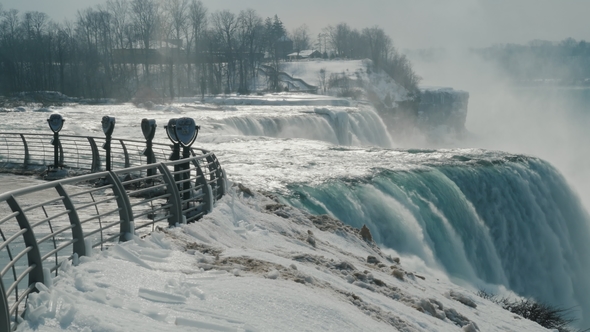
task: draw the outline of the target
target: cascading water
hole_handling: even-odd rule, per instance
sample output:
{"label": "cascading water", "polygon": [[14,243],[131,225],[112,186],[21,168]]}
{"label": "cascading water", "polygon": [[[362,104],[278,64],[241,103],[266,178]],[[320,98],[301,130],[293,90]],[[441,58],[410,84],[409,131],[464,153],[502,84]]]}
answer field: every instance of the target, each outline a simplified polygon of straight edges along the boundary
{"label": "cascading water", "polygon": [[317,214],[330,214],[355,227],[367,224],[378,243],[403,253],[417,255],[429,264],[440,266],[450,274],[467,280],[476,286],[484,283],[502,285],[520,294],[566,308],[577,307],[580,315],[585,314],[582,324],[588,325],[590,309],[590,290],[587,276],[590,272],[590,218],[561,175],[550,164],[538,159],[516,156],[511,156],[494,161],[472,160],[458,158],[451,162],[423,165],[404,171],[379,170],[374,176],[361,179],[336,179],[314,187],[304,185],[290,186],[291,194],[284,197],[291,204]]}
{"label": "cascading water", "polygon": [[251,136],[265,136],[281,138],[302,138],[323,141],[338,145],[342,145],[392,147],[392,141],[385,126],[379,116],[370,108],[353,109],[336,111],[323,108],[317,108],[312,112],[285,116],[277,115],[268,116],[248,115],[225,118],[221,120],[224,125],[230,127],[229,131],[237,134]]}

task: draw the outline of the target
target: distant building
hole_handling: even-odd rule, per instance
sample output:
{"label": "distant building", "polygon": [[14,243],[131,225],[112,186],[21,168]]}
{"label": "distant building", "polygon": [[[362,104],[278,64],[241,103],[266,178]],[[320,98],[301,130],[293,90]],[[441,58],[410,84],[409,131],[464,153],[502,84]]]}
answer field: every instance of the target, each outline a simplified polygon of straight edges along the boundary
{"label": "distant building", "polygon": [[298,52],[294,52],[289,54],[288,55],[289,60],[304,59],[316,58],[320,58],[323,56],[322,55],[319,51],[310,49],[311,50],[303,50]]}

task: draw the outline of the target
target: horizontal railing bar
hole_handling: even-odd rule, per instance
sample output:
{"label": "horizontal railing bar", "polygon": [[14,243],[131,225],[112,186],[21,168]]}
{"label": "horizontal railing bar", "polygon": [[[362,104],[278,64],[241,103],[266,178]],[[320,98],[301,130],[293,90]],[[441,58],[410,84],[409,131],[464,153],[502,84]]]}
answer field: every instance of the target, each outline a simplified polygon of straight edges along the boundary
{"label": "horizontal railing bar", "polygon": [[201,212],[197,214],[196,215],[186,219],[187,223],[200,217],[204,215],[205,214],[204,210],[203,212]]}
{"label": "horizontal railing bar", "polygon": [[139,178],[129,180],[121,182],[124,186],[125,185],[141,181],[145,181],[151,179],[162,178],[162,175],[160,174],[154,174],[156,175],[147,176]]}
{"label": "horizontal railing bar", "polygon": [[154,186],[145,188],[129,192],[129,195],[134,196],[141,194],[141,193],[149,191],[155,189],[165,187],[168,185],[165,183]]}
{"label": "horizontal railing bar", "polygon": [[171,215],[165,215],[167,216],[163,216],[159,218],[158,218],[146,223],[144,223],[136,227],[136,230],[149,226],[167,219],[171,217]]}
{"label": "horizontal railing bar", "polygon": [[4,249],[5,247],[11,243],[17,238],[27,232],[29,230],[26,228],[22,228],[24,229],[21,229],[17,232],[4,241],[2,242],[4,243],[0,244],[0,250]]}
{"label": "horizontal railing bar", "polygon": [[180,201],[183,203],[184,203],[197,200],[206,196],[205,195],[203,192],[203,194],[197,195],[185,200]]}
{"label": "horizontal railing bar", "polygon": [[178,170],[180,171],[175,171],[169,172],[173,175],[181,174],[186,173],[191,171],[193,169],[188,168],[190,169]]}
{"label": "horizontal railing bar", "polygon": [[106,185],[99,187],[92,188],[84,191],[72,193],[73,194],[69,194],[70,197],[75,197],[86,194],[91,193],[102,190],[111,188],[114,186],[111,184],[106,184]]}
{"label": "horizontal railing bar", "polygon": [[33,224],[31,224],[31,228],[34,228],[46,222],[59,217],[70,213],[72,211],[70,210],[66,210],[57,214],[46,218]]}
{"label": "horizontal railing bar", "polygon": [[12,213],[7,215],[3,218],[0,221],[0,225],[2,224],[8,220],[12,218],[16,217],[21,213],[18,211],[16,211]]}
{"label": "horizontal railing bar", "polygon": [[193,190],[193,188],[189,188],[187,189],[178,191],[180,192],[178,193],[182,195],[184,193],[189,192]]}
{"label": "horizontal railing bar", "polygon": [[80,224],[83,224],[89,221],[110,215],[116,212],[118,212],[122,210],[121,208],[116,208],[118,209],[111,210],[105,213],[102,213],[95,215],[80,222]]}
{"label": "horizontal railing bar", "polygon": [[38,240],[37,241],[38,244],[40,244],[47,240],[60,234],[67,230],[74,228],[74,225],[70,225],[66,226],[45,236]]}
{"label": "horizontal railing bar", "polygon": [[170,204],[163,206],[152,210],[152,209],[141,212],[143,213],[136,214],[132,215],[136,218],[137,218],[153,213],[160,211],[165,210],[165,209],[173,206],[172,204]]}
{"label": "horizontal railing bar", "polygon": [[62,244],[56,248],[52,250],[43,256],[41,258],[42,261],[44,261],[49,257],[50,257],[57,252],[78,241],[78,239],[72,239]]}
{"label": "horizontal railing bar", "polygon": [[80,206],[75,209],[80,210],[82,210],[92,206],[96,206],[100,204],[112,201],[117,199],[119,197],[117,196],[112,196],[102,200],[90,202],[86,204]]}
{"label": "horizontal railing bar", "polygon": [[108,242],[117,237],[120,237],[122,233],[118,233],[105,239],[91,246],[93,247],[93,248],[97,246]]}
{"label": "horizontal railing bar", "polygon": [[31,246],[27,247],[25,249],[15,256],[13,258],[0,272],[0,278],[4,277],[5,274],[14,266],[16,262],[26,254],[32,250],[34,248]]}
{"label": "horizontal railing bar", "polygon": [[51,199],[48,200],[31,206],[29,206],[23,209],[23,212],[26,212],[44,205],[50,204],[57,201],[63,200],[64,198],[63,196],[59,196],[59,197]]}
{"label": "horizontal railing bar", "polygon": [[7,297],[10,295],[22,280],[27,274],[36,268],[36,264],[32,264],[20,274],[6,291],[6,293],[5,291]]}
{"label": "horizontal railing bar", "polygon": [[195,180],[193,178],[189,178],[187,179],[176,181],[174,182],[177,184],[181,184]]}
{"label": "horizontal railing bar", "polygon": [[170,197],[171,195],[170,193],[166,193],[166,194],[159,196],[154,197],[145,199],[141,201],[130,204],[130,207],[135,207],[158,199],[162,199]]}
{"label": "horizontal railing bar", "polygon": [[96,234],[96,233],[104,230],[114,226],[114,225],[121,224],[123,221],[120,220],[118,221],[111,223],[99,228],[92,231],[84,234],[84,238]]}
{"label": "horizontal railing bar", "polygon": [[187,213],[198,209],[204,207],[205,204],[203,203],[196,205],[186,209],[182,210],[183,213]]}
{"label": "horizontal railing bar", "polygon": [[19,297],[17,301],[10,307],[9,311],[9,315],[13,315],[18,307],[22,302],[23,300],[27,299],[29,294],[36,288],[36,284],[32,284],[27,287]]}

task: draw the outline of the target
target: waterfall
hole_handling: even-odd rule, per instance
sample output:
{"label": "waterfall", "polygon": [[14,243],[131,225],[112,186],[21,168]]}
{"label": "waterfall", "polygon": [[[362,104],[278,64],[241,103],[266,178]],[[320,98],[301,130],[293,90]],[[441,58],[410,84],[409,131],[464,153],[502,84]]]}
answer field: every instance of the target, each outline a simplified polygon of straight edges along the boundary
{"label": "waterfall", "polygon": [[316,108],[313,112],[284,115],[276,114],[265,116],[254,114],[231,117],[220,120],[228,133],[251,136],[265,136],[281,138],[302,138],[323,141],[338,145],[342,145],[392,147],[392,141],[386,127],[375,111],[370,108],[366,108],[339,110],[332,110],[324,108]]}
{"label": "waterfall", "polygon": [[427,165],[404,171],[381,170],[369,178],[357,179],[335,179],[318,186],[295,185],[290,188],[292,193],[284,198],[290,204],[318,214],[329,214],[355,227],[367,225],[378,243],[402,253],[419,256],[428,264],[442,268],[449,274],[467,280],[477,287],[483,283],[503,285],[519,294],[566,308],[574,307],[579,309],[584,327],[590,322],[590,290],[587,276],[590,272],[590,219],[579,200],[556,169],[546,162],[535,158],[519,157],[509,161],[478,163]]}

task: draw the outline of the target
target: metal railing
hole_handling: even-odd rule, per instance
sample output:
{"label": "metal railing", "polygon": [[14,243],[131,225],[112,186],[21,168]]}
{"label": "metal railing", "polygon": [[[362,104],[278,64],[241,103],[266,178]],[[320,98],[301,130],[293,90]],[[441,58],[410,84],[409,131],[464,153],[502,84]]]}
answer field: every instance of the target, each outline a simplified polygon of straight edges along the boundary
{"label": "metal railing", "polygon": [[[52,144],[53,134],[1,132],[0,137],[0,172],[7,172],[20,174],[39,173],[45,170],[54,163],[54,148]],[[104,137],[65,135],[59,135],[59,166],[75,174],[83,174],[105,170],[106,160],[106,153],[102,147],[106,141]],[[120,169],[147,164],[147,160],[143,154],[146,148],[146,141],[114,138],[111,144],[111,161],[112,169]],[[153,143],[152,147],[156,161],[167,161],[171,150],[169,144]],[[205,154],[206,150],[193,148],[193,150]]]}
{"label": "metal railing", "polygon": [[[15,329],[25,308],[25,303],[29,294],[37,291],[36,283],[43,283],[50,274],[57,274],[59,266],[68,260],[77,261],[78,257],[86,255],[92,248],[103,248],[116,242],[129,240],[135,235],[145,234],[154,229],[156,224],[174,225],[195,221],[212,210],[214,203],[224,195],[226,186],[225,174],[214,154],[205,150],[192,150],[192,157],[175,161],[146,164],[129,151],[139,151],[139,141],[119,140],[122,148],[119,156],[114,152],[113,167],[119,169],[82,175],[0,194],[0,331],[10,331]],[[12,134],[2,133],[0,138],[13,143],[4,145],[4,150],[9,150],[8,159],[0,159],[6,163],[20,162],[23,169],[52,162],[52,146],[45,148],[44,143],[48,135]],[[87,138],[88,145],[83,147],[69,136],[62,135],[63,162],[75,169],[89,171],[98,170],[97,147],[101,142],[98,138]],[[158,159],[163,161],[170,146],[163,145]],[[13,148],[19,140],[26,147],[18,152]],[[39,156],[43,151],[44,157]]]}

